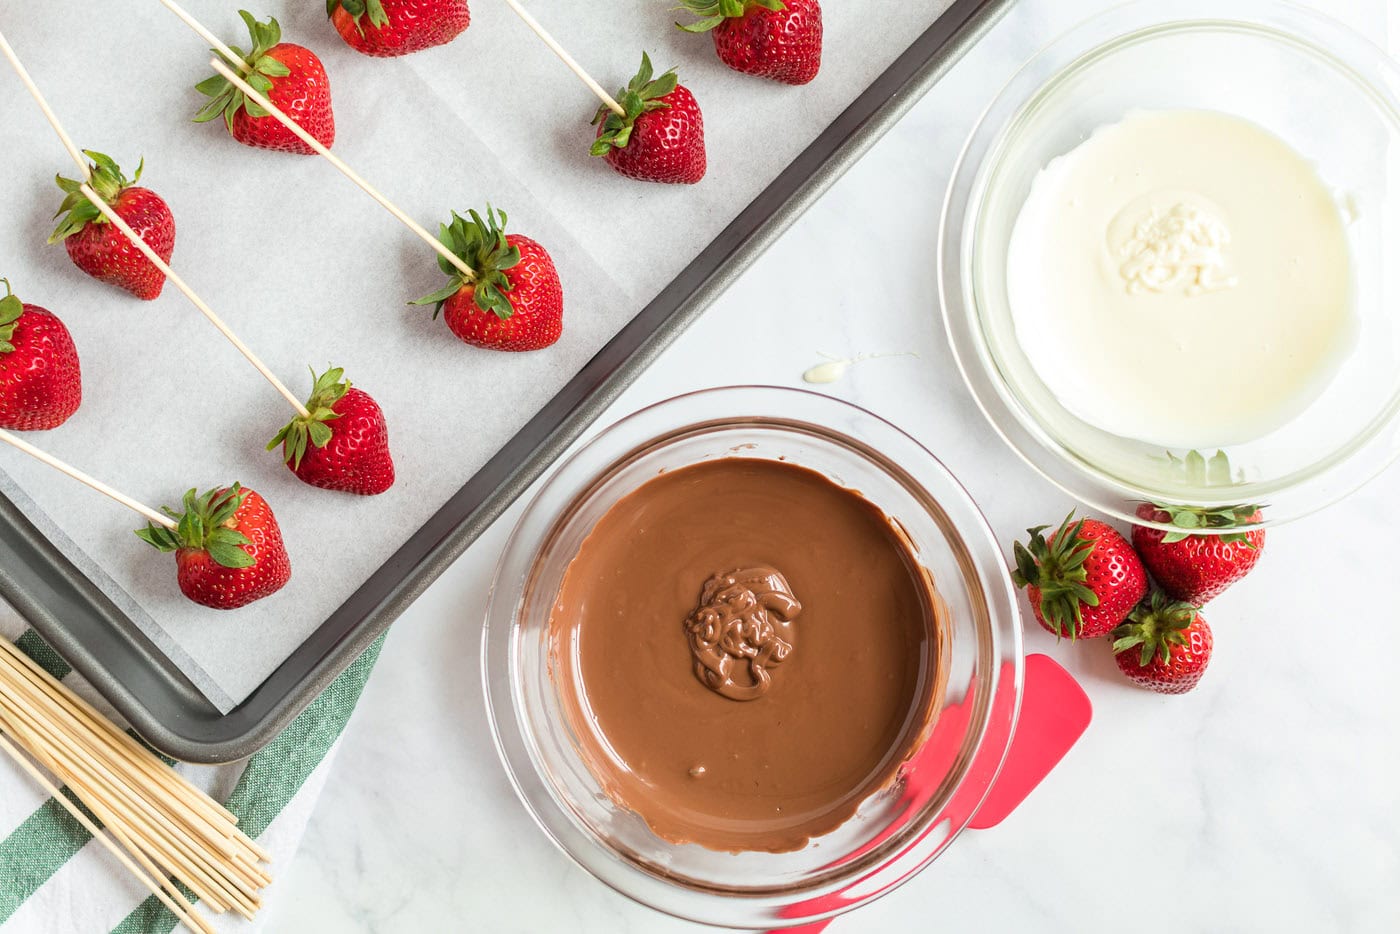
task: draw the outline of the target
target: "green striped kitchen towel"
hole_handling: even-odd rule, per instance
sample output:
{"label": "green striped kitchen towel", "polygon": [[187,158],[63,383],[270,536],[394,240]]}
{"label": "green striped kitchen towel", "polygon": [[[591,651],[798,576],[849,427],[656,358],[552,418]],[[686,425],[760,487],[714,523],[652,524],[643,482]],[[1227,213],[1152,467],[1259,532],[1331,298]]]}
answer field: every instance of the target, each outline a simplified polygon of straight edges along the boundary
{"label": "green striped kitchen towel", "polygon": [[[176,928],[175,916],[149,894],[101,846],[92,843],[86,830],[9,761],[0,759],[0,934],[167,934]],[[177,766],[189,779],[226,803],[246,833],[274,854],[273,885],[263,893],[269,904],[278,896],[277,876],[291,861],[330,768],[339,737],[358,700],[384,640],[382,636],[338,678],[269,746],[245,762],[222,767]],[[0,637],[8,638],[66,684],[116,719],[110,708],[9,608],[0,602]],[[205,913],[217,930],[252,934],[262,927],[233,915],[217,916]]]}

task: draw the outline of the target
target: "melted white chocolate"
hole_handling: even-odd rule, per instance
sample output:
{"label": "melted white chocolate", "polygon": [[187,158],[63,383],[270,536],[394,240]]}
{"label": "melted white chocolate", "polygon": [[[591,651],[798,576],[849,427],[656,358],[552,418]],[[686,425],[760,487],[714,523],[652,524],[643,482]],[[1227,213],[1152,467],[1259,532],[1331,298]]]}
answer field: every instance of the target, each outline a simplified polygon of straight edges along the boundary
{"label": "melted white chocolate", "polygon": [[1235,444],[1263,436],[1297,415],[1326,388],[1353,340],[1355,326],[1347,236],[1338,204],[1311,164],[1282,140],[1248,121],[1210,111],[1180,110],[1135,113],[1095,134],[1039,173],[1013,229],[1008,256],[1008,293],[1018,340],[1040,379],[1070,413],[1108,432],[1170,447],[1191,448]]}

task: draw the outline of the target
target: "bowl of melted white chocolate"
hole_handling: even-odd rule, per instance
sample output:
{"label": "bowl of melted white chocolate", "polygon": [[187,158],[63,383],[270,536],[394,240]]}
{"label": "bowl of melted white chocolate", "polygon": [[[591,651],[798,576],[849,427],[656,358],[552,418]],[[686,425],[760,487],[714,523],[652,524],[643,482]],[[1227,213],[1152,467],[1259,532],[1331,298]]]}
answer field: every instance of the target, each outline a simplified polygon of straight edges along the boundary
{"label": "bowl of melted white chocolate", "polygon": [[1364,38],[1323,17],[1271,0],[1185,0],[1179,4],[1135,3],[1109,12],[1051,43],[1004,87],[974,131],[949,190],[940,249],[944,319],[965,379],[996,428],[1033,465],[1088,504],[1135,522],[1142,502],[1226,509],[1258,505],[1265,523],[1284,521],[1328,505],[1400,456],[1400,278],[1392,272],[1400,247],[1400,67]]}

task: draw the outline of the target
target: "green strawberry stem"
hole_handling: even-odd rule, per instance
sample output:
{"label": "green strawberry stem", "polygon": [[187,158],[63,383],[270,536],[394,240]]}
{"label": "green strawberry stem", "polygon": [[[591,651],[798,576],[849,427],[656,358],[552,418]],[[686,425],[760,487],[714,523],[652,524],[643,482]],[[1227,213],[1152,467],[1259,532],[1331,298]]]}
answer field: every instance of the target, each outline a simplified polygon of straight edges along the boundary
{"label": "green strawberry stem", "polygon": [[233,526],[234,517],[249,496],[237,482],[229,488],[222,491],[211,491],[201,495],[194,489],[188,490],[183,499],[183,514],[164,506],[162,511],[178,522],[174,530],[152,523],[134,534],[165,554],[181,549],[205,550],[217,564],[232,569],[251,567],[256,560],[240,546],[251,544],[251,540]]}
{"label": "green strawberry stem", "polygon": [[1157,655],[1164,665],[1169,663],[1172,645],[1185,645],[1187,641],[1186,631],[1197,616],[1200,608],[1187,602],[1174,600],[1158,589],[1142,601],[1131,611],[1127,620],[1111,632],[1112,650],[1115,655],[1139,647],[1138,665],[1145,668]]}
{"label": "green strawberry stem", "polygon": [[346,395],[352,384],[343,378],[345,370],[333,367],[318,376],[312,368],[313,390],[306,404],[307,416],[299,415],[282,428],[265,449],[271,451],[280,445],[284,445],[284,456],[294,469],[299,468],[309,445],[323,449],[332,439],[332,429],[325,423],[341,417],[331,408]]}
{"label": "green strawberry stem", "polygon": [[9,353],[14,351],[15,347],[11,342],[19,319],[24,313],[23,304],[19,298],[13,294],[9,280],[5,278],[0,278],[4,285],[6,294],[4,298],[0,300],[0,353]]}
{"label": "green strawberry stem", "polygon": [[383,28],[389,24],[389,18],[383,7],[381,0],[327,0],[327,17],[331,16],[336,12],[337,8],[342,9],[352,18],[360,35],[364,36],[364,26],[362,20],[367,13],[372,26],[376,28]]}
{"label": "green strawberry stem", "polygon": [[[1202,530],[1242,528],[1258,524],[1262,507],[1256,504],[1215,507],[1200,507],[1152,503],[1153,508],[1168,514],[1168,521],[1175,529],[1167,533],[1161,541],[1166,544],[1182,541],[1193,534],[1199,534]],[[1249,540],[1247,530],[1218,536],[1223,543],[1243,542],[1253,549],[1254,543]]]}
{"label": "green strawberry stem", "polygon": [[1072,640],[1076,640],[1082,625],[1081,605],[1098,606],[1099,597],[1086,583],[1088,574],[1084,564],[1095,549],[1095,542],[1082,537],[1083,519],[1075,523],[1072,511],[1053,535],[1053,541],[1047,541],[1043,533],[1048,526],[1040,526],[1026,530],[1030,537],[1027,545],[1016,542],[1013,549],[1016,567],[1012,576],[1017,587],[1036,587],[1040,592],[1040,610],[1042,616],[1061,637],[1067,629]]}
{"label": "green strawberry stem", "polygon": [[[104,215],[79,191],[84,180],[77,180],[58,175],[54,181],[67,195],[54,216],[63,218],[48,239],[49,244],[57,243],[82,230],[91,223],[103,224],[108,222]],[[101,199],[109,205],[125,190],[139,182],[144,168],[144,158],[140,162],[133,178],[128,180],[116,162],[104,154],[84,149],[84,154],[92,160],[90,185]]]}
{"label": "green strawberry stem", "polygon": [[[266,53],[281,42],[281,29],[277,19],[270,17],[266,23],[260,23],[244,9],[238,13],[248,27],[253,49],[247,53],[235,45],[230,49],[248,65],[248,71],[244,77],[245,81],[265,97],[273,88],[273,78],[285,77],[290,74],[290,68]],[[196,123],[208,122],[222,116],[229,131],[233,130],[233,119],[240,109],[252,117],[266,117],[268,112],[221,75],[215,74],[196,85],[196,90],[212,99],[193,117]]]}
{"label": "green strawberry stem", "polygon": [[689,24],[676,24],[678,28],[691,33],[702,33],[713,29],[722,24],[726,19],[742,17],[755,7],[777,12],[787,8],[783,0],[682,0],[682,5],[673,9],[686,11],[700,18],[697,22]]}
{"label": "green strawberry stem", "polygon": [[468,286],[474,286],[474,302],[480,310],[494,313],[502,320],[507,320],[515,313],[507,294],[515,288],[504,272],[520,264],[521,252],[508,242],[505,231],[507,216],[505,212],[494,210],[488,202],[484,219],[476,210],[469,210],[469,219],[463,218],[454,211],[450,224],[440,225],[439,240],[449,251],[475,270],[475,278],[470,278],[441,255],[438,260],[439,267],[449,278],[448,284],[435,292],[412,301],[410,305],[433,305],[435,319],[447,300]]}
{"label": "green strawberry stem", "polygon": [[605,156],[611,150],[625,148],[629,143],[637,118],[646,112],[667,108],[671,106],[660,99],[673,92],[679,84],[674,67],[653,80],[654,69],[648,55],[644,51],[639,71],[618,95],[617,100],[623,110],[621,116],[604,105],[599,108],[592,123],[603,122],[603,131],[592,144],[590,152],[594,156]]}

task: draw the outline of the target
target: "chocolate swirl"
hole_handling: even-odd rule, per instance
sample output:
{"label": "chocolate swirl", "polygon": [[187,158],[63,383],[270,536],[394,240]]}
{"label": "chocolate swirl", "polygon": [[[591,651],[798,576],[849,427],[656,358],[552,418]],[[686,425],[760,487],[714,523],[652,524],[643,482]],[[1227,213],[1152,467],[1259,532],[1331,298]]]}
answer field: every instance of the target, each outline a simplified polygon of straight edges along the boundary
{"label": "chocolate swirl", "polygon": [[769,690],[773,681],[769,669],[782,663],[792,653],[792,621],[802,609],[784,577],[772,568],[759,567],[712,575],[703,588],[698,606],[685,622],[696,677],[708,688],[725,697],[737,701],[756,700]]}

